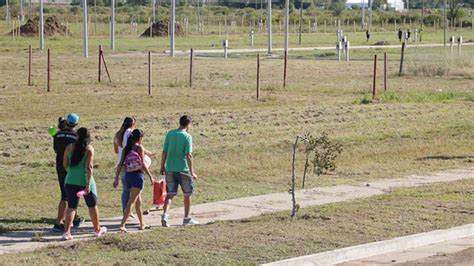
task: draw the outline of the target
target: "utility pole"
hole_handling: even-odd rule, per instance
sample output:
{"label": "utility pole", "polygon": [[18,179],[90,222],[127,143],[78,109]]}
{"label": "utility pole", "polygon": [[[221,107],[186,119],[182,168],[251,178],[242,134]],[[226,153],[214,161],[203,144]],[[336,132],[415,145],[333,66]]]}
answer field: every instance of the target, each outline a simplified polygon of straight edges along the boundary
{"label": "utility pole", "polygon": [[97,34],[97,0],[94,0],[94,34]]}
{"label": "utility pole", "polygon": [[110,29],[110,34],[111,42],[110,46],[112,50],[115,50],[115,13],[115,0],[111,0],[111,17],[110,24],[111,22]]}
{"label": "utility pole", "polygon": [[369,0],[370,1],[369,20],[369,27],[368,25],[369,32],[371,32],[372,22],[372,12],[373,0]]}
{"label": "utility pole", "polygon": [[89,57],[88,56],[88,15],[87,4],[87,0],[82,0],[83,8],[83,53],[85,58]]}
{"label": "utility pole", "polygon": [[24,21],[24,17],[23,4],[23,0],[20,0],[20,21],[22,22]]}
{"label": "utility pole", "polygon": [[43,0],[39,0],[40,4],[40,29],[39,36],[40,40],[39,41],[39,45],[41,50],[44,50],[44,24],[43,7]]}
{"label": "utility pole", "polygon": [[170,34],[170,55],[171,57],[175,57],[175,16],[176,0],[171,0],[171,11],[170,22],[171,20],[170,29],[171,33]]}
{"label": "utility pole", "polygon": [[267,46],[268,50],[268,54],[271,54],[272,52],[272,0],[268,0],[267,3],[267,25],[268,30],[267,39],[268,41]]}
{"label": "utility pole", "polygon": [[29,0],[28,5],[28,19],[31,19],[32,15],[32,7],[31,0]]}
{"label": "utility pole", "polygon": [[443,26],[444,30],[443,29],[444,33],[444,48],[446,48],[446,38],[447,40],[446,32],[447,22],[446,5],[446,0],[444,0],[443,3],[443,16],[444,22]]}
{"label": "utility pole", "polygon": [[156,16],[156,0],[153,0],[152,4],[153,6],[153,12],[152,10],[153,18],[153,24],[157,21],[155,20]]}
{"label": "utility pole", "polygon": [[364,6],[365,2],[366,1],[362,0],[362,5],[361,3],[362,9],[362,19],[361,17],[362,29],[366,28],[365,27],[365,8]]}
{"label": "utility pole", "polygon": [[300,2],[299,23],[299,45],[301,45],[302,39],[302,24],[303,8],[303,1],[305,0],[301,0]]}
{"label": "utility pole", "polygon": [[10,13],[9,4],[9,0],[6,0],[6,18],[5,18],[8,25],[10,22]]}

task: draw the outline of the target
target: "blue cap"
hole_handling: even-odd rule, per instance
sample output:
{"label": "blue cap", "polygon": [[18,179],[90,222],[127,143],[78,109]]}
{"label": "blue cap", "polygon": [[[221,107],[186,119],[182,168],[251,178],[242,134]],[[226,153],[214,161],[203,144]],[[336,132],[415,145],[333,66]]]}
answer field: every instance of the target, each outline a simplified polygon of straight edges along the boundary
{"label": "blue cap", "polygon": [[67,121],[68,126],[76,126],[79,122],[79,116],[76,114],[72,112],[67,116],[66,122]]}

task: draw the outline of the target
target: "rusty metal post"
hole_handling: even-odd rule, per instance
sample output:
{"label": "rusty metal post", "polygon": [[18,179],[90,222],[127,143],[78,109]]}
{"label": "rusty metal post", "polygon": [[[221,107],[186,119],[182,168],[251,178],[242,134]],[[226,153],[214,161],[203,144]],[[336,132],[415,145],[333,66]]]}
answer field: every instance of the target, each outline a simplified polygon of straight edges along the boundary
{"label": "rusty metal post", "polygon": [[193,48],[191,48],[190,51],[190,59],[189,76],[189,87],[192,87],[192,82],[193,66]]}
{"label": "rusty metal post", "polygon": [[47,53],[47,91],[50,92],[50,87],[51,73],[50,75],[51,71],[51,57],[50,48],[48,48]]}
{"label": "rusty metal post", "polygon": [[377,56],[375,53],[374,58],[374,65],[373,82],[373,89],[372,94],[374,100],[376,96],[376,75],[377,71],[376,73],[377,63]]}
{"label": "rusty metal post", "polygon": [[99,49],[98,64],[98,80],[99,84],[101,81],[101,71],[102,65],[101,67],[102,59],[102,47],[103,46],[99,45]]}
{"label": "rusty metal post", "polygon": [[32,47],[33,46],[29,45],[29,56],[28,73],[28,86],[29,86],[33,85],[31,84],[32,68]]}
{"label": "rusty metal post", "polygon": [[388,53],[384,52],[384,91],[388,90],[387,89],[387,54]]}
{"label": "rusty metal post", "polygon": [[151,95],[152,95],[152,60],[151,51],[148,51],[148,94]]}
{"label": "rusty metal post", "polygon": [[260,56],[261,55],[257,54],[257,80],[256,95],[256,99],[259,100],[260,92]]}
{"label": "rusty metal post", "polygon": [[288,55],[288,51],[285,50],[284,55],[284,70],[283,81],[283,85],[284,89],[286,87],[287,75],[287,65]]}

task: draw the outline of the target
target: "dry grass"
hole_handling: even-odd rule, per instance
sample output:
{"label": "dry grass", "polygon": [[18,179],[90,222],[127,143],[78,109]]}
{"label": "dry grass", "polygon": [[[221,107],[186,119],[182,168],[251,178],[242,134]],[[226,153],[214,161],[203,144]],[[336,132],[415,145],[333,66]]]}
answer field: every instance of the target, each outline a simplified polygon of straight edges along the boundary
{"label": "dry grass", "polygon": [[201,264],[259,264],[296,256],[301,256],[354,245],[455,226],[474,222],[474,210],[471,203],[474,199],[474,179],[435,185],[427,187],[398,189],[389,194],[362,199],[347,203],[340,203],[302,209],[294,220],[288,211],[245,220],[226,222],[218,222],[210,225],[190,227],[162,228],[139,234],[120,234],[108,235],[102,239],[75,243],[61,247],[51,247],[32,252],[0,256],[0,264],[42,264],[57,263],[59,258],[62,263],[153,264],[184,264],[188,265]]}
{"label": "dry grass", "polygon": [[[396,76],[397,63],[389,60],[389,88],[400,100],[383,100],[382,96],[369,105],[360,105],[358,101],[371,90],[371,61],[355,61],[348,63],[291,59],[289,63],[288,88],[281,87],[282,60],[270,58],[262,59],[262,101],[255,101],[255,58],[247,56],[234,59],[195,58],[194,88],[186,87],[188,58],[155,57],[153,97],[147,97],[146,55],[141,53],[105,55],[114,83],[96,83],[96,58],[85,59],[77,55],[53,53],[52,92],[46,93],[45,54],[34,53],[33,87],[26,86],[27,55],[23,52],[1,52],[0,57],[0,68],[3,75],[0,81],[0,169],[2,173],[0,185],[0,226],[5,230],[45,226],[55,215],[58,193],[51,139],[46,132],[47,127],[54,124],[58,117],[75,110],[81,117],[81,125],[91,129],[97,154],[95,176],[98,184],[101,213],[105,216],[119,215],[119,191],[111,188],[115,158],[112,147],[112,137],[125,115],[137,115],[139,127],[146,131],[145,144],[149,149],[159,151],[165,131],[176,126],[179,114],[190,113],[196,121],[193,130],[197,172],[201,177],[195,199],[196,203],[288,190],[291,142],[296,134],[307,131],[317,134],[325,131],[344,145],[344,150],[337,162],[338,168],[334,174],[319,177],[309,176],[307,187],[346,183],[355,183],[375,179],[401,177],[409,174],[463,167],[472,164],[474,117],[472,81],[454,76],[432,77]],[[438,99],[439,90],[452,96],[446,101]],[[145,203],[150,204],[150,189],[145,191]],[[365,57],[374,51],[361,52],[360,56]],[[430,51],[434,57],[440,50],[434,49]],[[432,156],[445,156],[443,161]],[[157,158],[152,166],[157,171]]]}

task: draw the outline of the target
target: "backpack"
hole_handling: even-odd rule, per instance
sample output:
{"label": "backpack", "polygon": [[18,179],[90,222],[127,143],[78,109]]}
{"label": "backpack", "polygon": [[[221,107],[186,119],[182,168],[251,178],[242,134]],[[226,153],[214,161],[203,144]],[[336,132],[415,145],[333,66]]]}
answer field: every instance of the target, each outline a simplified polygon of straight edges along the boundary
{"label": "backpack", "polygon": [[142,165],[142,160],[140,156],[135,150],[130,150],[132,151],[129,151],[124,160],[123,164],[125,168],[126,172],[132,172],[142,170],[143,164]]}

